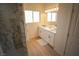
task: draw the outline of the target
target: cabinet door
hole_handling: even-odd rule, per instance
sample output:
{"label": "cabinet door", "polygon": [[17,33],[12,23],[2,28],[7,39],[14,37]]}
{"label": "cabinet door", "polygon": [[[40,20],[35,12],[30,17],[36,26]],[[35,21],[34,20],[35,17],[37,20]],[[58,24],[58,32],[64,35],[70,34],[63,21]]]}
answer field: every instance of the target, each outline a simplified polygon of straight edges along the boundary
{"label": "cabinet door", "polygon": [[39,30],[39,36],[42,37],[42,32],[40,27]]}
{"label": "cabinet door", "polygon": [[41,28],[39,28],[39,35],[42,39],[44,34],[43,31],[45,31]]}
{"label": "cabinet door", "polygon": [[42,39],[46,40],[47,35],[46,30],[45,30],[42,28],[40,28],[39,31],[39,35]]}
{"label": "cabinet door", "polygon": [[54,39],[55,33],[50,33],[50,44],[53,48],[54,44]]}
{"label": "cabinet door", "polygon": [[47,41],[49,44],[50,40],[50,36],[48,31],[46,30],[44,30],[44,37],[45,35],[44,40]]}

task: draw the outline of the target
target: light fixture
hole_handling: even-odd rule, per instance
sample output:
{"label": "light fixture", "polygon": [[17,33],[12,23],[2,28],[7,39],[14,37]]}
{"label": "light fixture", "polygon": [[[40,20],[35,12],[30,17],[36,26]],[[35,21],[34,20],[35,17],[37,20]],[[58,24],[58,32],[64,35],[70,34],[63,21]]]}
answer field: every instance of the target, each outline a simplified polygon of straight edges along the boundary
{"label": "light fixture", "polygon": [[59,8],[55,8],[46,10],[44,11],[47,12],[58,11]]}

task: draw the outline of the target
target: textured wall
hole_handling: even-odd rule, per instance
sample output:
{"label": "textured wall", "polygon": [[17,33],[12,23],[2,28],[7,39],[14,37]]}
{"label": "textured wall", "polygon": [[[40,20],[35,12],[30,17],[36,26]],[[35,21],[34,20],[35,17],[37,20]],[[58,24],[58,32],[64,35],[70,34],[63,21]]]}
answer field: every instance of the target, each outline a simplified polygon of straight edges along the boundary
{"label": "textured wall", "polygon": [[24,18],[23,14],[22,5],[20,4],[0,4],[0,55],[25,55],[26,51],[23,49],[27,48],[25,46],[25,39],[24,24],[24,19],[22,18]]}

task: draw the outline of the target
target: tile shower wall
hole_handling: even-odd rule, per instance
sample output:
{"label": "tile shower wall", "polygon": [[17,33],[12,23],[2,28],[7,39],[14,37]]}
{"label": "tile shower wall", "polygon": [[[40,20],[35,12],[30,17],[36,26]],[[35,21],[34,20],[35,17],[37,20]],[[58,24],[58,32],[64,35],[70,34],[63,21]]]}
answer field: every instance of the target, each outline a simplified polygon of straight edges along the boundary
{"label": "tile shower wall", "polygon": [[13,55],[11,56],[16,55],[14,56],[19,55],[27,55],[27,51],[25,45],[26,41],[25,43],[25,39],[24,24],[24,18],[23,14],[24,16],[22,8],[22,4],[0,4],[0,55]]}

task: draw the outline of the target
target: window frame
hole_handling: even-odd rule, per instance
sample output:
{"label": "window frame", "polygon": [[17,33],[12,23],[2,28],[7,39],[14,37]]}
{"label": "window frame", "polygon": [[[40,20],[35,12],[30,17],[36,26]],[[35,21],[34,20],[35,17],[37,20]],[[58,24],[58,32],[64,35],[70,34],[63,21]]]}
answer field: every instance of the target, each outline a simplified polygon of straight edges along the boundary
{"label": "window frame", "polygon": [[[30,22],[27,21],[28,19],[27,19],[27,15],[26,14],[28,14],[26,13],[27,12],[31,11],[32,12],[31,10],[28,11],[28,10],[25,10],[24,13],[25,14],[25,23],[32,23],[33,22],[33,20]],[[31,19],[33,19],[32,13],[31,13],[32,18]],[[27,19],[27,20],[26,19]]]}
{"label": "window frame", "polygon": [[[51,11],[47,13],[47,21],[49,22],[57,22],[55,21],[57,20],[53,21],[52,17],[53,19],[52,14],[52,13],[56,13],[56,15],[57,17],[57,12],[55,12]],[[48,13],[51,13],[50,19],[51,18],[50,20],[52,21],[49,21],[48,18]],[[56,17],[55,17],[55,18],[56,18]]]}
{"label": "window frame", "polygon": [[[38,11],[34,11],[32,12],[33,16],[33,23],[39,23],[40,21],[40,12]],[[39,19],[38,17],[38,22],[35,22],[34,19],[34,12],[39,12],[39,17],[38,15]]]}
{"label": "window frame", "polygon": [[[29,10],[25,10],[24,13],[25,15],[25,11],[32,11],[32,22],[29,22],[30,23],[39,23],[40,21],[40,11],[35,11]],[[39,19],[38,17],[39,21],[37,22],[34,21],[34,12],[39,12]],[[26,15],[25,18],[25,22],[27,25],[28,21],[27,23],[26,20]]]}

